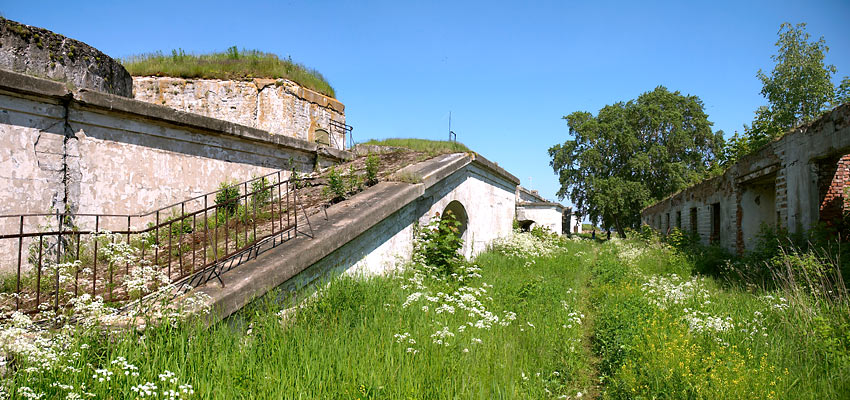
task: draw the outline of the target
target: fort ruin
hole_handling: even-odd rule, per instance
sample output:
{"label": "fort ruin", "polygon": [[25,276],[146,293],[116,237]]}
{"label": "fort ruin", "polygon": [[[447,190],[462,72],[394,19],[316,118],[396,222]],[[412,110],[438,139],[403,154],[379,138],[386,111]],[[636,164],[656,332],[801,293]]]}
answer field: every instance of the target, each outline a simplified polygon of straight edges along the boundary
{"label": "fort ruin", "polygon": [[791,233],[803,233],[817,224],[836,225],[848,209],[847,183],[850,176],[850,104],[844,104],[833,109],[811,123],[796,128],[757,151],[742,158],[732,165],[721,175],[699,183],[642,210],[642,222],[663,233],[668,233],[675,228],[698,235],[703,244],[716,244],[739,254],[753,249],[763,228],[784,229]]}
{"label": "fort ruin", "polygon": [[[141,258],[167,271],[172,280],[190,284],[209,294],[223,318],[273,288],[298,289],[331,275],[346,273],[381,273],[392,270],[412,252],[414,227],[448,211],[460,217],[466,258],[483,251],[493,239],[511,234],[518,212],[526,222],[563,232],[562,221],[574,224],[568,209],[525,189],[518,190],[519,179],[476,153],[458,153],[414,160],[388,179],[339,204],[318,207],[314,200],[302,198],[303,177],[355,159],[342,103],[283,79],[231,81],[151,77],[130,77],[119,63],[89,47],[87,63],[103,62],[107,67],[71,64],[84,44],[53,34],[19,34],[46,31],[4,20],[4,36],[13,35],[16,45],[0,47],[1,60],[13,60],[0,66],[0,205],[0,272],[16,274],[19,287],[23,275],[34,274],[40,282],[47,267],[64,261],[88,259],[73,275],[73,293],[105,294],[109,300],[121,300],[111,289],[121,282],[113,267],[99,263],[97,232],[111,231],[132,246],[141,246]],[[41,69],[35,71],[26,59],[42,47],[64,49],[65,64],[33,60]],[[15,307],[38,306],[47,301],[59,306],[58,289],[49,300],[36,290],[32,298],[16,302]],[[233,200],[219,205],[222,182],[238,183]],[[120,77],[74,71],[108,71]],[[157,246],[145,247],[151,239]]]}

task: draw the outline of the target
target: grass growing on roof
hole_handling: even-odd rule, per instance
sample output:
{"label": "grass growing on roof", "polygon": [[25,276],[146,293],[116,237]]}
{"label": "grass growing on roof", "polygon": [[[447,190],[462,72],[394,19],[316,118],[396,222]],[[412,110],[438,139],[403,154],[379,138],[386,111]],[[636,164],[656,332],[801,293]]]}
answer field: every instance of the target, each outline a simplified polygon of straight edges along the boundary
{"label": "grass growing on roof", "polygon": [[233,46],[222,52],[215,52],[207,54],[195,54],[187,53],[181,49],[172,51],[170,55],[163,54],[161,51],[131,56],[120,61],[132,76],[165,76],[185,78],[226,79],[232,80],[258,78],[268,78],[273,79],[282,78],[291,80],[305,87],[331,97],[335,97],[335,91],[320,72],[294,61],[290,58],[280,59],[277,55],[256,50],[240,50]]}
{"label": "grass growing on roof", "polygon": [[371,139],[362,144],[367,145],[374,145],[406,148],[415,151],[424,152],[432,155],[462,152],[469,152],[470,148],[459,142],[443,141],[409,138],[389,138],[387,139]]}

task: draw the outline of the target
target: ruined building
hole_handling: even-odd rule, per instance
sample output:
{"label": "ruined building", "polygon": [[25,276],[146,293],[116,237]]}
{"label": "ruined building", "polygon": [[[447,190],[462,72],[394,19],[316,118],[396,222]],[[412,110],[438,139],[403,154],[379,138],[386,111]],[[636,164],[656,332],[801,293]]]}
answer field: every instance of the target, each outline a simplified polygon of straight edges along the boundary
{"label": "ruined building", "polygon": [[665,234],[674,228],[697,234],[704,244],[716,244],[740,254],[755,247],[760,229],[784,229],[791,233],[804,233],[818,223],[836,225],[848,209],[847,183],[850,178],[850,104],[844,104],[826,113],[815,121],[794,129],[759,150],[740,159],[721,175],[704,181],[670,196],[642,210],[642,222]]}

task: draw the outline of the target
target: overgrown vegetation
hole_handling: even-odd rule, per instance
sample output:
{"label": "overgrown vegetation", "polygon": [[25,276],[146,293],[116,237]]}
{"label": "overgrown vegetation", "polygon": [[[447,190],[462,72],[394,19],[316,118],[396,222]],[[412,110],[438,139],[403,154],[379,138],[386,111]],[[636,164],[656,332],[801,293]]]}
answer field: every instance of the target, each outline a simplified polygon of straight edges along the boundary
{"label": "overgrown vegetation", "polygon": [[470,152],[469,148],[460,142],[452,141],[439,141],[423,139],[405,138],[391,138],[382,140],[372,139],[361,144],[366,145],[372,145],[396,147],[402,147],[414,151],[426,153],[429,157],[441,154],[464,152]]}
{"label": "overgrown vegetation", "polygon": [[331,97],[335,97],[335,91],[320,72],[293,61],[290,57],[281,60],[277,55],[256,50],[237,49],[235,45],[225,51],[206,54],[196,54],[186,53],[183,49],[172,50],[170,55],[159,52],[136,55],[120,60],[131,75],[138,76],[166,76],[186,78],[221,79],[235,80],[256,78],[287,79],[305,87]]}
{"label": "overgrown vegetation", "polygon": [[780,255],[775,286],[740,285],[695,273],[694,255],[662,242],[648,230],[640,240],[602,242],[562,238],[540,229],[496,240],[489,250],[468,263],[458,256],[459,243],[452,219],[436,217],[418,233],[413,260],[402,270],[388,276],[368,277],[348,275],[334,279],[300,303],[280,303],[281,293],[272,293],[225,322],[206,328],[200,319],[150,325],[142,332],[127,330],[104,335],[92,325],[45,336],[45,342],[30,342],[26,333],[33,329],[22,316],[4,324],[0,342],[5,370],[1,387],[14,397],[66,398],[70,393],[116,398],[155,397],[190,398],[296,398],[306,393],[315,398],[582,398],[793,398],[844,399],[850,390],[850,306],[846,288],[836,278],[834,266],[801,253]]}

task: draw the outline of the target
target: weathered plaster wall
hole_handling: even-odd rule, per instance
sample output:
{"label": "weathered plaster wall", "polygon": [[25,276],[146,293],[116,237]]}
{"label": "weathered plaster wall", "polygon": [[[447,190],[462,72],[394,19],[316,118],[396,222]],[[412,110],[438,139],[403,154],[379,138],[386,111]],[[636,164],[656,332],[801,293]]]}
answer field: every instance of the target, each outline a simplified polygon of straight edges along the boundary
{"label": "weathered plaster wall", "polygon": [[575,213],[570,212],[568,215],[569,222],[568,223],[569,233],[583,233],[583,230],[581,220],[577,217]]}
{"label": "weathered plaster wall", "polygon": [[[642,222],[664,232],[677,225],[687,232],[697,232],[704,244],[715,240],[725,248],[740,253],[752,248],[761,226],[786,228],[792,233],[806,231],[819,221],[828,221],[846,210],[843,194],[847,183],[850,147],[850,104],[843,104],[813,122],[795,129],[755,153],[744,157],[727,169],[723,175],[707,180],[673,195],[642,211]],[[719,216],[715,219],[713,211],[719,209]],[[675,219],[681,213],[681,221]]]}
{"label": "weathered plaster wall", "polygon": [[563,231],[563,207],[554,204],[544,203],[518,203],[517,208],[517,214],[516,219],[521,222],[524,221],[533,221],[535,226],[540,226],[548,229],[555,233],[561,234]]}
{"label": "weathered plaster wall", "polygon": [[247,81],[227,81],[207,79],[189,79],[166,77],[133,77],[134,98],[151,103],[163,105],[176,109],[220,119],[264,130],[274,134],[287,136],[313,142],[324,139],[321,134],[317,135],[317,129],[331,133],[330,146],[340,149],[345,149],[345,133],[331,126],[330,120],[345,124],[344,105],[336,100],[302,87],[291,81],[283,79],[255,79]]}
{"label": "weathered plaster wall", "polygon": [[[315,167],[353,157],[349,153],[325,148],[303,141],[272,135],[265,132],[112,95],[90,92],[69,92],[62,84],[0,70],[0,212],[0,216],[57,211],[67,211],[77,214],[139,214],[215,190],[223,180],[241,181],[283,169],[282,178],[287,178],[291,167],[311,172]],[[9,260],[18,241],[0,239],[0,271],[11,268]],[[20,219],[0,217],[0,235],[18,233]],[[45,223],[44,218],[27,217],[24,231],[32,232]],[[81,217],[77,225],[93,225],[93,221]],[[106,229],[116,228],[100,225]]]}

